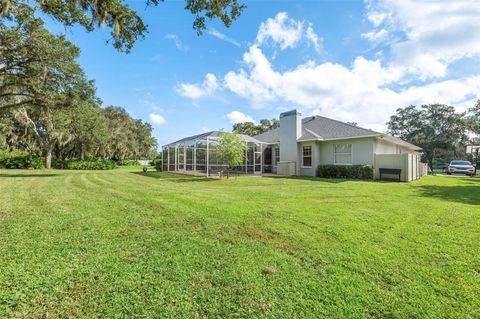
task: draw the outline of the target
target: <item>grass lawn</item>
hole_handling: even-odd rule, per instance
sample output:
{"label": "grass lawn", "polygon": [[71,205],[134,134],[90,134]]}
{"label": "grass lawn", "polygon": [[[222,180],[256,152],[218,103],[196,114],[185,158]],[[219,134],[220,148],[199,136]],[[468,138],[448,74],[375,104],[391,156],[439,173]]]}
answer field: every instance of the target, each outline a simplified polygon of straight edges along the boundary
{"label": "grass lawn", "polygon": [[480,311],[480,178],[429,177],[410,183],[368,182],[336,180],[242,177],[222,180],[199,178],[153,172],[142,174],[139,169],[118,169],[113,171],[0,171],[0,318],[92,318],[96,317],[141,318],[343,318],[478,318]]}

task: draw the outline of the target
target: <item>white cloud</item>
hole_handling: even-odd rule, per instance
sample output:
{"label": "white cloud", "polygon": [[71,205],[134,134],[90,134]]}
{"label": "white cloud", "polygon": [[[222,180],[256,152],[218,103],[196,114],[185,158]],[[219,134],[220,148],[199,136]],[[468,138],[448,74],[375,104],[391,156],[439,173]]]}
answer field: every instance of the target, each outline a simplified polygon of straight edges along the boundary
{"label": "white cloud", "polygon": [[149,120],[154,124],[159,125],[163,125],[167,123],[165,119],[162,115],[155,113],[150,113],[149,116]]}
{"label": "white cloud", "polygon": [[405,68],[393,66],[388,67],[382,66],[379,60],[368,60],[363,57],[357,57],[350,68],[342,65],[328,62],[319,64],[310,61],[294,68],[283,72],[276,71],[260,49],[255,46],[251,46],[249,52],[244,55],[244,61],[248,68],[229,72],[224,77],[225,87],[237,95],[248,99],[254,108],[260,105],[289,105],[290,109],[296,107],[302,109],[305,114],[321,114],[342,120],[356,122],[375,129],[384,128],[384,124],[398,107],[403,107],[408,105],[438,102],[456,105],[465,103],[475,96],[480,97],[480,75],[463,79],[433,82],[427,85],[406,87],[395,91],[392,87],[402,79],[406,72]]}
{"label": "white cloud", "polygon": [[[346,121],[356,122],[363,126],[381,131],[385,130],[385,124],[397,108],[407,106],[411,104],[418,105],[438,102],[457,106],[460,111],[471,105],[473,100],[480,98],[480,75],[461,76],[454,79],[445,78],[451,57],[474,56],[475,45],[471,44],[469,53],[460,45],[458,53],[454,54],[455,48],[444,48],[438,43],[439,52],[434,52],[430,48],[424,52],[417,48],[426,48],[424,43],[418,40],[414,35],[418,34],[425,38],[425,34],[422,28],[433,30],[431,26],[423,26],[415,17],[411,23],[406,20],[401,25],[407,25],[405,36],[389,44],[372,60],[358,55],[349,66],[336,63],[308,61],[281,71],[275,68],[262,50],[262,46],[267,40],[272,41],[281,48],[295,48],[300,40],[296,31],[301,25],[300,37],[307,37],[309,24],[305,29],[305,23],[292,20],[285,14],[280,13],[273,19],[269,19],[261,25],[256,41],[243,55],[244,67],[226,72],[219,86],[239,97],[246,99],[254,108],[267,107],[278,110],[298,108],[306,115],[319,114]],[[366,34],[362,37],[378,41],[398,34],[398,12],[375,6],[371,5],[369,9],[374,14],[368,17],[377,28],[370,35]],[[234,123],[254,120],[240,111],[233,111],[226,116]],[[200,93],[191,96],[202,96],[206,86],[205,82],[201,85],[194,85]],[[431,2],[434,8],[449,16],[441,7]],[[314,43],[315,37],[310,35],[310,43]],[[387,54],[393,50],[393,57]],[[436,22],[438,29],[441,22]],[[472,38],[477,37],[470,32]]]}
{"label": "white cloud", "polygon": [[[176,48],[181,51],[188,51],[189,49],[189,47],[183,43],[177,35],[173,34],[169,34],[164,37],[167,39],[172,40],[175,45]],[[156,58],[156,57],[157,56],[153,57]]]}
{"label": "white cloud", "polygon": [[203,82],[203,83],[199,84],[181,83],[177,85],[176,89],[177,93],[185,97],[195,100],[209,95],[213,93],[219,86],[216,76],[211,73],[207,73]]}
{"label": "white cloud", "polygon": [[385,21],[388,15],[384,12],[369,11],[367,14],[367,17],[370,22],[376,27],[380,26],[381,23]]}
{"label": "white cloud", "polygon": [[282,51],[288,48],[295,48],[300,43],[302,39],[306,39],[311,44],[312,44],[317,52],[322,52],[322,40],[314,31],[311,23],[306,24],[304,21],[300,21],[289,18],[287,12],[280,12],[273,18],[268,19],[260,25],[256,40],[256,45],[261,46],[269,42],[279,46]]}
{"label": "white cloud", "polygon": [[267,19],[267,21],[261,23],[257,36],[257,43],[261,45],[262,44],[270,39],[275,43],[280,45],[280,48],[283,50],[287,48],[292,48],[296,47],[302,36],[303,30],[303,23],[289,18],[286,12],[280,12],[273,19],[271,18]]}
{"label": "white cloud", "polygon": [[252,117],[243,113],[239,111],[233,111],[227,114],[227,118],[231,121],[232,124],[247,122],[255,122]]}
{"label": "white cloud", "polygon": [[317,52],[317,53],[321,53],[323,49],[322,50],[323,44],[322,46],[323,39],[322,39],[314,32],[312,24],[309,24],[306,30],[305,37],[306,35],[306,37],[314,47]]}
{"label": "white cloud", "polygon": [[367,34],[378,34],[380,28],[390,32],[399,34],[397,41],[391,47],[393,54],[393,63],[408,67],[410,72],[419,76],[423,79],[443,77],[446,73],[448,65],[454,61],[464,58],[476,57],[480,56],[480,32],[476,31],[480,29],[480,2],[465,0],[433,0],[429,1],[409,0],[398,1],[394,0],[378,0],[369,2],[367,6],[367,17],[373,24],[375,29]]}
{"label": "white cloud", "polygon": [[271,87],[277,87],[278,75],[273,71],[269,61],[263,54],[261,49],[254,45],[250,47],[249,52],[245,53],[243,59],[247,65],[251,66],[250,73],[247,73],[244,69],[237,72],[232,71],[227,73],[224,78],[226,88],[239,95],[250,99],[259,103],[263,101],[273,101],[276,95],[271,91]]}
{"label": "white cloud", "polygon": [[377,42],[382,41],[388,38],[388,31],[384,29],[382,29],[378,31],[372,31],[365,33],[361,34],[361,37],[366,39],[371,42]]}
{"label": "white cloud", "polygon": [[217,29],[211,28],[213,29],[208,30],[208,33],[213,36],[221,40],[232,44],[238,47],[242,46],[241,45],[239,42],[216,30]]}

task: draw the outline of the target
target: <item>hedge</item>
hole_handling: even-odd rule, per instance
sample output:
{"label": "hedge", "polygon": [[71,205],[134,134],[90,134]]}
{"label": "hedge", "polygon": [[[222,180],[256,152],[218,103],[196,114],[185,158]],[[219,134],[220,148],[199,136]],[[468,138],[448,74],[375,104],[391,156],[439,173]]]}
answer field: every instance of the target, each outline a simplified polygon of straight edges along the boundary
{"label": "hedge", "polygon": [[116,162],[116,164],[119,166],[139,166],[142,164],[139,161],[135,160],[121,160]]}
{"label": "hedge", "polygon": [[80,170],[108,170],[113,169],[117,166],[115,162],[111,160],[102,160],[85,160],[83,161],[79,160],[75,160],[57,161],[55,165],[56,167],[61,169]]}
{"label": "hedge", "polygon": [[44,158],[40,156],[34,155],[24,151],[0,151],[0,168],[15,169],[39,169],[44,167]]}
{"label": "hedge", "polygon": [[327,178],[337,178],[360,179],[373,179],[373,167],[368,165],[318,165],[317,175],[318,177]]}

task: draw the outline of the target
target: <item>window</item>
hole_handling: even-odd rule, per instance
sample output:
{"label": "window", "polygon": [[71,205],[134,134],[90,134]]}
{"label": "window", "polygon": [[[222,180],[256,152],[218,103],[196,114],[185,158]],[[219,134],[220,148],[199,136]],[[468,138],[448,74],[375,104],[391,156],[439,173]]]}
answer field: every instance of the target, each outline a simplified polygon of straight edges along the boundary
{"label": "window", "polygon": [[312,167],[312,146],[304,146],[303,149],[303,155],[302,166],[305,167]]}
{"label": "window", "polygon": [[334,145],[334,163],[337,164],[352,164],[352,144],[338,144]]}
{"label": "window", "polygon": [[275,151],[275,165],[277,165],[280,160],[280,152],[279,147],[276,147],[274,153]]}

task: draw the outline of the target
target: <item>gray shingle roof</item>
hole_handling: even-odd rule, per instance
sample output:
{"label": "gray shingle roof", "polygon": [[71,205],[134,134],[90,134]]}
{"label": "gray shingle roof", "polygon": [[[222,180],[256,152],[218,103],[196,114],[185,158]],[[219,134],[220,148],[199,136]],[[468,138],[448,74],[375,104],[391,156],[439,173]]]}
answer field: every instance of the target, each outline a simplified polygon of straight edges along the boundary
{"label": "gray shingle roof", "polygon": [[266,143],[271,144],[279,143],[279,128],[276,128],[255,136],[253,137],[258,140]]}
{"label": "gray shingle roof", "polygon": [[381,135],[381,133],[346,123],[321,116],[312,116],[302,119],[303,129],[302,135],[299,140],[306,140],[315,138],[311,135],[316,134],[317,138],[326,140],[331,139],[370,136],[376,136]]}
{"label": "gray shingle roof", "polygon": [[[346,138],[353,138],[367,136],[377,136],[382,135],[381,133],[346,123],[320,116],[312,116],[302,119],[302,136],[297,140],[302,141],[315,139],[324,140]],[[279,143],[279,128],[254,136],[258,140],[268,143]]]}

